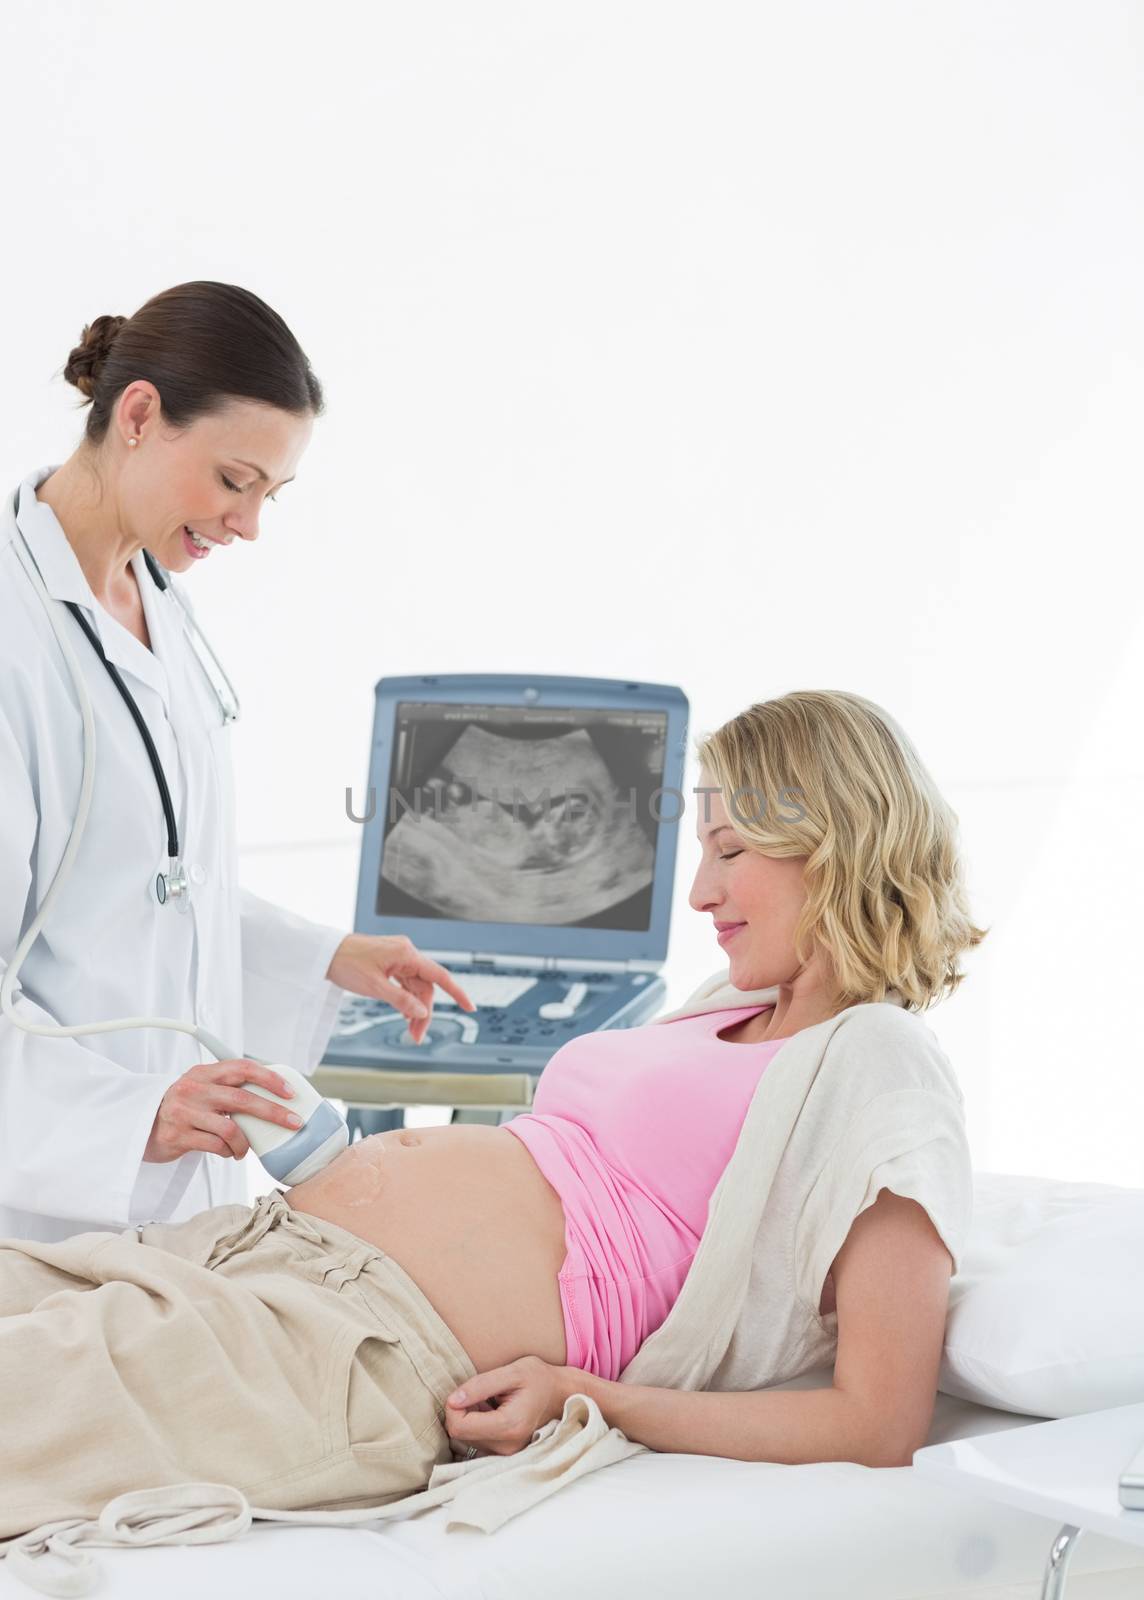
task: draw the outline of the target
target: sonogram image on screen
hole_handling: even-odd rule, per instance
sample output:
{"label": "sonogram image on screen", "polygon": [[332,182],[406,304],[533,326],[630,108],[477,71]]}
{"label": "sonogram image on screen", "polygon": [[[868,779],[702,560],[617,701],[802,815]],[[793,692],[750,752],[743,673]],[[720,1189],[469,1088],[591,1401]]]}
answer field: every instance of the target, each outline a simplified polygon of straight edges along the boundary
{"label": "sonogram image on screen", "polygon": [[399,705],[377,899],[378,914],[434,917],[476,923],[510,923],[643,929],[649,925],[657,826],[648,800],[662,780],[666,718],[663,714],[556,713],[500,707],[461,707]]}

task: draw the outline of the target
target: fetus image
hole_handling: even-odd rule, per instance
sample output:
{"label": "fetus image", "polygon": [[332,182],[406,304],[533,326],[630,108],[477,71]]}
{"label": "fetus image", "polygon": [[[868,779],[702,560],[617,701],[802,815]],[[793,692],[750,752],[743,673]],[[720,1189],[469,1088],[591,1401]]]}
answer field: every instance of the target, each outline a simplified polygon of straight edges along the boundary
{"label": "fetus image", "polygon": [[380,877],[445,917],[459,920],[570,924],[602,913],[647,887],[653,879],[654,846],[633,815],[629,794],[619,790],[603,758],[584,728],[548,738],[520,739],[469,725],[423,781],[427,794],[420,815],[403,811],[386,836]]}

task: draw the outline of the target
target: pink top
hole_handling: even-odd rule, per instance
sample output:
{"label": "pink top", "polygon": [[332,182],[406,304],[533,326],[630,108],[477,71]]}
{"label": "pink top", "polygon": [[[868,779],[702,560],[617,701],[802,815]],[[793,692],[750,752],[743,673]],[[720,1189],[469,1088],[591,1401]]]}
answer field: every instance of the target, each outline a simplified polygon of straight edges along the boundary
{"label": "pink top", "polygon": [[747,1045],[718,1039],[718,1031],[770,1007],[748,1006],[624,1030],[605,1030],[572,1039],[554,1054],[542,1074],[530,1111],[501,1124],[523,1142],[565,1207],[567,1255],[559,1275],[567,1344],[566,1364],[610,1379],[616,1379],[642,1344],[665,1320],[684,1281],[706,1223],[709,1199],[730,1158],[761,1074],[785,1039]]}

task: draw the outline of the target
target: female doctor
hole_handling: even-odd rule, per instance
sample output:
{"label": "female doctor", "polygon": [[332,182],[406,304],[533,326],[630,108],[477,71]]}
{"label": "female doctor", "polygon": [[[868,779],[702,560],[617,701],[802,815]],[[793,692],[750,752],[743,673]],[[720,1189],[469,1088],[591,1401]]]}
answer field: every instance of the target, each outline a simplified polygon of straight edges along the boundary
{"label": "female doctor", "polygon": [[[385,1000],[406,1016],[419,1043],[429,1022],[434,983],[472,1010],[450,974],[402,938],[360,936],[306,921],[239,888],[229,745],[234,693],[195,626],[187,599],[168,579],[206,560],[226,561],[234,540],[257,540],[263,504],[293,479],[324,400],[306,357],[283,320],[255,295],[235,286],[200,280],[154,296],[130,318],[102,316],[86,328],[63,373],[92,402],[83,440],[67,462],[30,473],[0,514],[0,974],[11,959],[59,867],[79,804],[83,750],[80,703],[46,605],[16,548],[29,553],[71,639],[90,697],[96,733],[95,777],[88,818],[72,868],[18,973],[16,1011],[30,1022],[65,1025],[135,1016],[186,1019],[258,1057],[312,1072],[323,1054],[345,989]],[[240,1086],[252,1081],[289,1093],[272,1069],[246,1060],[203,1060],[203,1047],[187,1033],[149,1027],[60,1038],[26,1032],[0,1014],[0,1235],[54,1241],[83,1230],[126,1228],[148,1220],[179,1221],[205,1208],[250,1199],[240,1164],[250,1147],[232,1115],[239,1110],[290,1126],[285,1110]],[[170,872],[169,840],[173,820],[185,873]],[[154,744],[150,753],[122,689],[129,691]]]}

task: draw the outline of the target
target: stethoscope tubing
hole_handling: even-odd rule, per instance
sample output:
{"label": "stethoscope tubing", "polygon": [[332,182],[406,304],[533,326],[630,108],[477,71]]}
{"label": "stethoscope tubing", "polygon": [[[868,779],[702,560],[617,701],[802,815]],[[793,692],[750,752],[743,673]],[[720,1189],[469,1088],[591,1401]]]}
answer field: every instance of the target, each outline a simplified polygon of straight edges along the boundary
{"label": "stethoscope tubing", "polygon": [[160,795],[166,823],[168,843],[168,856],[176,861],[180,856],[178,832],[169,788],[161,761],[150,732],[136,702],[114,664],[108,660],[98,637],[75,602],[67,601],[65,605],[79,624],[128,708],[144,743]]}
{"label": "stethoscope tubing", "polygon": [[146,564],[156,586],[160,591],[168,594],[180,607],[189,629],[207,654],[226,687],[232,704],[225,703],[216,685],[212,684],[225,724],[237,720],[240,712],[240,703],[235,689],[218,656],[179,593],[169,584],[166,572],[145,548],[142,553]]}
{"label": "stethoscope tubing", "polygon": [[[170,790],[156,746],[138,705],[114,664],[109,661],[97,635],[75,602],[65,601],[65,605],[80,626],[128,709],[144,744],[162,804],[167,834],[168,858],[177,864],[181,859],[179,835]],[[234,710],[223,707],[224,720],[235,720],[238,702],[229,678],[209,643],[184,606],[180,606],[189,625],[193,629],[221,675],[234,702]],[[141,552],[156,588],[178,602],[179,598],[169,585],[163,569],[148,550]]]}

